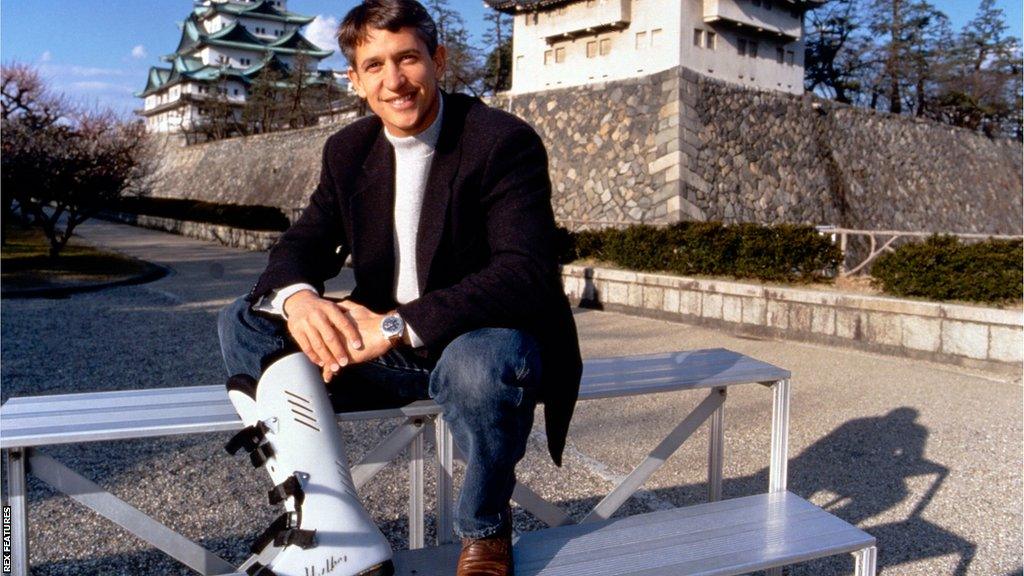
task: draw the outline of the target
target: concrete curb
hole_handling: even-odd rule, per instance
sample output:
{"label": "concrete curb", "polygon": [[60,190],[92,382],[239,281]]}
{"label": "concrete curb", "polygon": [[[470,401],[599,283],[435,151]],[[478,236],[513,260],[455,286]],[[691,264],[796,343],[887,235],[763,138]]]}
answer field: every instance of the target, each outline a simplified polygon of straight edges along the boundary
{"label": "concrete curb", "polygon": [[771,286],[565,265],[562,270],[565,291],[574,304],[692,323],[748,334],[806,341],[850,347],[888,354],[977,367],[1021,363],[1024,355],[1024,315],[1021,311],[953,304],[925,302],[884,297]]}
{"label": "concrete curb", "polygon": [[161,265],[145,261],[147,268],[144,272],[119,280],[107,282],[74,284],[66,286],[41,288],[21,289],[8,289],[0,292],[0,297],[13,299],[30,298],[65,298],[73,294],[97,291],[115,287],[142,284],[158,280],[170,274],[172,270]]}

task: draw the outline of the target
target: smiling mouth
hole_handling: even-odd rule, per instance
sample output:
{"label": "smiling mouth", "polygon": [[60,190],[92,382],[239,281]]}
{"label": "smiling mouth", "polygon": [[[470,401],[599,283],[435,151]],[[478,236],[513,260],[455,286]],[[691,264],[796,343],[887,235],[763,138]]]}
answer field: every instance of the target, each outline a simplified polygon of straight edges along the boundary
{"label": "smiling mouth", "polygon": [[390,99],[385,101],[392,107],[401,109],[411,106],[414,102],[415,98],[415,94],[412,93]]}

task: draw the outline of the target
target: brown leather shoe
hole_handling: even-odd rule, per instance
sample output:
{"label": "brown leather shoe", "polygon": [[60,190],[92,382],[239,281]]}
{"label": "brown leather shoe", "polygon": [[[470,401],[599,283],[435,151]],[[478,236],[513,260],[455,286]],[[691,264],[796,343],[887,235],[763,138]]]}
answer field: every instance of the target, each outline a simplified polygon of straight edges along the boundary
{"label": "brown leather shoe", "polygon": [[463,538],[462,543],[462,549],[457,566],[456,576],[510,576],[514,575],[511,536],[511,527],[507,526],[494,535],[479,539]]}

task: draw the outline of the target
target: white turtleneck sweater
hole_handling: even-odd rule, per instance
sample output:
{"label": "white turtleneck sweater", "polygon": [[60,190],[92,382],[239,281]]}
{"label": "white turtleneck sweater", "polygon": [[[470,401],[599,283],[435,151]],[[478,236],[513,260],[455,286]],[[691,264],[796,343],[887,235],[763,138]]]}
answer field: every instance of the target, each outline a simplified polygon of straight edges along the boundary
{"label": "white turtleneck sweater", "polygon": [[[443,110],[443,101],[438,94],[440,105],[437,117],[427,129],[418,134],[405,137],[394,136],[384,128],[384,134],[393,147],[395,155],[395,191],[393,220],[395,259],[395,300],[401,305],[420,297],[416,257],[416,245],[424,195],[437,141],[440,135]],[[287,298],[302,290],[316,291],[312,285],[299,283],[271,292],[264,297],[256,307],[259,310],[284,316],[283,305]],[[411,325],[405,323],[412,345],[417,348],[423,344]]]}

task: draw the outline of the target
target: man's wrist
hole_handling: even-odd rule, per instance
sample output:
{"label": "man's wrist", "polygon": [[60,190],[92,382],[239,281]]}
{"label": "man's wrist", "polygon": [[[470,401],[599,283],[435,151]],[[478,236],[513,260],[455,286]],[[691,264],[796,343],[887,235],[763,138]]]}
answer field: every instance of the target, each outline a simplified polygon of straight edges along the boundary
{"label": "man's wrist", "polygon": [[300,302],[305,299],[318,297],[317,292],[307,289],[302,289],[287,297],[281,305],[281,309],[286,319],[290,315],[288,309],[290,303],[293,304]]}

